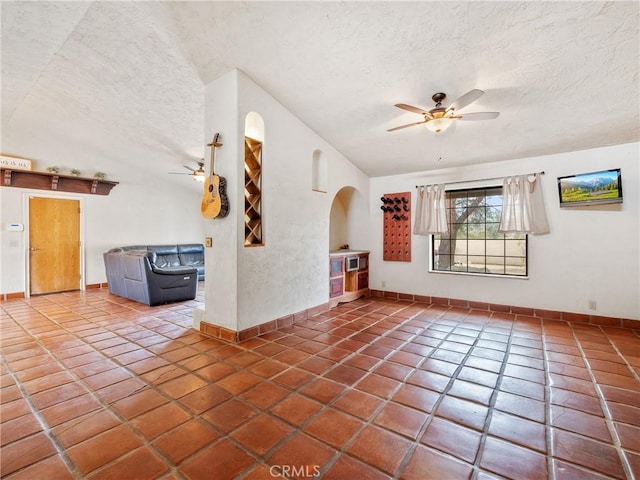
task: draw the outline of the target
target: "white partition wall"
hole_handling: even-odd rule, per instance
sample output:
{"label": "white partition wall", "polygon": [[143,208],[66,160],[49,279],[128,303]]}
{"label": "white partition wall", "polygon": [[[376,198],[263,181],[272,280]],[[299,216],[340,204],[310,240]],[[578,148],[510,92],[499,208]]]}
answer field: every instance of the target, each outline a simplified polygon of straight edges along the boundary
{"label": "white partition wall", "polygon": [[[221,133],[224,144],[216,158],[216,172],[226,178],[231,206],[228,217],[206,221],[206,233],[213,238],[213,245],[207,252],[206,307],[201,319],[206,323],[240,331],[327,303],[329,299],[329,271],[328,266],[330,209],[335,193],[345,186],[355,187],[366,201],[369,195],[369,178],[241,71],[235,70],[206,86],[205,137],[209,139],[216,131]],[[255,112],[264,121],[264,138],[262,150],[262,213],[264,243],[259,246],[244,247],[244,150],[245,120],[250,112]],[[309,161],[319,149],[327,173],[326,192],[313,190],[314,161]],[[368,228],[368,211],[365,207],[359,214],[359,220]],[[362,234],[361,248],[368,248],[368,231]]]}

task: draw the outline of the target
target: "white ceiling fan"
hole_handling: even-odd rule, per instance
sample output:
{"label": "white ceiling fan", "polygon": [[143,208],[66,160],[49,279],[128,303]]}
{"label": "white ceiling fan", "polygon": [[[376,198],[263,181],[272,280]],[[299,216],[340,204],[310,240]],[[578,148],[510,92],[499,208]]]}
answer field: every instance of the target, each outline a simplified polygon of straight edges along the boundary
{"label": "white ceiling fan", "polygon": [[390,132],[416,125],[423,124],[430,130],[436,133],[446,130],[453,122],[453,120],[485,120],[494,119],[499,116],[499,112],[490,112],[458,113],[458,111],[475,101],[483,95],[484,91],[478,89],[474,89],[457,98],[449,107],[443,107],[442,103],[446,97],[445,93],[440,92],[433,95],[432,100],[436,103],[434,108],[427,111],[421,108],[405,104],[395,104],[396,107],[406,111],[419,114],[423,116],[424,120],[396,127],[386,130]]}
{"label": "white ceiling fan", "polygon": [[197,161],[198,169],[194,169],[188,166],[184,165],[182,166],[192,172],[190,173],[172,172],[168,172],[169,174],[184,175],[190,175],[194,180],[199,181],[204,181],[205,174],[204,167],[204,161]]}

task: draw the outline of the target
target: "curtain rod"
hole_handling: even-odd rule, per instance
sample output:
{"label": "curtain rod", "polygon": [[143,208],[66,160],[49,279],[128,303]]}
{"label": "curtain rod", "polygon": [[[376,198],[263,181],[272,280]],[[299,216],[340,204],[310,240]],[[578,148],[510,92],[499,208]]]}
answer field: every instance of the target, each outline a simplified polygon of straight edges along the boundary
{"label": "curtain rod", "polygon": [[[495,180],[500,180],[506,178],[504,177],[490,177],[488,178],[476,179],[459,181],[447,182],[442,182],[446,185],[451,185],[463,183],[480,182]],[[526,175],[543,175],[546,173],[543,171],[539,171],[541,172],[536,172],[525,174]],[[421,187],[420,185],[416,185],[415,188],[417,188]]]}

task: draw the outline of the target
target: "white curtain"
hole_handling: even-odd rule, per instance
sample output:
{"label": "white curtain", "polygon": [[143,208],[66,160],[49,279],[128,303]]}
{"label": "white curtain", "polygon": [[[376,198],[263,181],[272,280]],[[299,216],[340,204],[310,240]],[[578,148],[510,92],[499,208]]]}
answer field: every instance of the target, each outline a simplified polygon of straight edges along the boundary
{"label": "white curtain", "polygon": [[448,228],[446,204],[445,184],[440,185],[428,185],[419,187],[418,192],[418,199],[413,233],[417,235],[427,235],[441,233],[448,233]]}
{"label": "white curtain", "polygon": [[522,176],[505,177],[503,184],[503,200],[502,213],[499,231],[503,233],[545,234],[550,232],[546,215],[540,179],[538,175],[520,175]]}

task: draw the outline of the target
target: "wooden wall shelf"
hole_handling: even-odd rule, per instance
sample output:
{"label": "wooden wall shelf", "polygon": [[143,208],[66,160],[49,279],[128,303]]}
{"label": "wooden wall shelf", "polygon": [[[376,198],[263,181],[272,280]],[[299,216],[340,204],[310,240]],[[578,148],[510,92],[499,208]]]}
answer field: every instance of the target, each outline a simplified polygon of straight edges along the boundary
{"label": "wooden wall shelf", "polygon": [[13,170],[12,169],[0,169],[1,186],[35,189],[66,192],[91,194],[102,195],[109,195],[112,188],[118,184],[117,182],[91,178],[87,178],[68,175],[61,175],[56,173],[25,171],[27,170]]}

